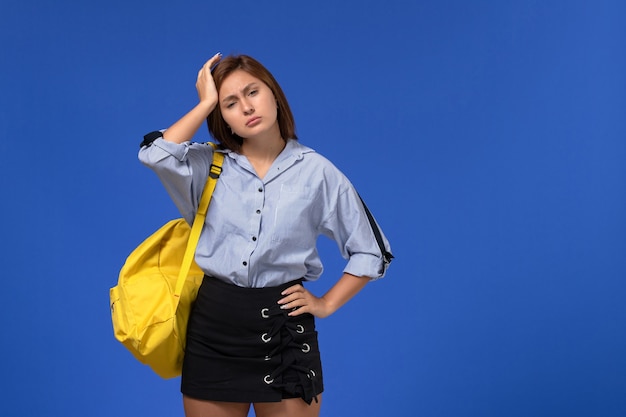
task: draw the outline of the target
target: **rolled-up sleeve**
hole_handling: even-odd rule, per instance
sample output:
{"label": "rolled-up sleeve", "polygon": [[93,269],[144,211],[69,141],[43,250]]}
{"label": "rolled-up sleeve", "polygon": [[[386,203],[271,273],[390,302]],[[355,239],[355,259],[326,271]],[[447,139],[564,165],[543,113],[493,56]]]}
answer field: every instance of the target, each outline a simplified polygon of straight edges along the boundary
{"label": "rolled-up sleeve", "polygon": [[186,142],[178,144],[159,138],[149,145],[141,147],[138,156],[140,161],[154,171],[159,178],[183,217],[191,224],[208,175],[212,159],[213,151],[211,146],[204,144]]}
{"label": "rolled-up sleeve", "polygon": [[[332,211],[323,224],[323,233],[336,241],[342,256],[349,260],[343,272],[353,275],[375,279],[382,278],[386,271],[386,263],[369,221],[361,200],[353,187],[349,186],[343,192],[338,195]],[[388,241],[381,230],[381,235],[386,251],[391,252]]]}

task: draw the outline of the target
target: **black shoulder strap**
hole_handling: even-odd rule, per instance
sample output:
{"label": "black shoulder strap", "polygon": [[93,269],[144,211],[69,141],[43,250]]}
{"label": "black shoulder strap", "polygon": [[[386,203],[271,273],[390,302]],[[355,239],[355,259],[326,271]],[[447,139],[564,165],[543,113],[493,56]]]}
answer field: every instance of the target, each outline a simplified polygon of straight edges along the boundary
{"label": "black shoulder strap", "polygon": [[367,217],[381,252],[384,264],[383,266],[383,270],[379,273],[383,273],[391,262],[394,257],[391,253],[386,250],[382,237],[380,230],[367,206],[360,195],[359,196],[365,210]]}
{"label": "black shoulder strap", "polygon": [[146,146],[150,146],[155,140],[163,136],[163,132],[159,131],[154,131],[145,135],[143,140],[140,145],[140,147]]}

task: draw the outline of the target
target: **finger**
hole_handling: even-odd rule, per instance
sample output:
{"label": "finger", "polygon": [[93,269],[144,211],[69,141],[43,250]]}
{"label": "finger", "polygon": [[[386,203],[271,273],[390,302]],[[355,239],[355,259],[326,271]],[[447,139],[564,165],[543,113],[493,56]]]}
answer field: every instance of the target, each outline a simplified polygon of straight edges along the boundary
{"label": "finger", "polygon": [[281,291],[281,295],[288,295],[299,292],[304,292],[304,287],[300,284],[296,284],[290,287],[289,287],[282,292]]}
{"label": "finger", "polygon": [[306,306],[306,302],[302,299],[297,299],[284,304],[280,306],[281,309],[286,310],[292,310],[302,308]]}
{"label": "finger", "polygon": [[287,314],[287,315],[292,317],[301,315],[302,314],[308,313],[309,311],[307,306],[303,306],[303,307],[294,308],[294,309]]}
{"label": "finger", "polygon": [[296,288],[293,288],[293,291],[291,288],[284,291],[282,291],[284,292],[281,294],[285,296],[276,302],[281,305],[281,307],[286,304],[294,301],[298,299],[304,298],[304,296],[303,292]]}
{"label": "finger", "polygon": [[207,68],[208,69],[210,70],[211,67],[219,61],[222,57],[222,56],[221,52],[219,52],[212,57],[204,64],[203,69]]}
{"label": "finger", "polygon": [[212,66],[216,63],[222,58],[222,54],[219,52],[216,54],[207,61],[205,63],[202,67],[198,72],[198,78],[207,73],[207,72],[210,73],[211,69]]}
{"label": "finger", "polygon": [[281,307],[282,308],[290,308],[285,306],[295,302],[296,301],[300,299],[304,299],[304,298],[301,293],[297,292],[288,295],[284,297],[277,302]]}

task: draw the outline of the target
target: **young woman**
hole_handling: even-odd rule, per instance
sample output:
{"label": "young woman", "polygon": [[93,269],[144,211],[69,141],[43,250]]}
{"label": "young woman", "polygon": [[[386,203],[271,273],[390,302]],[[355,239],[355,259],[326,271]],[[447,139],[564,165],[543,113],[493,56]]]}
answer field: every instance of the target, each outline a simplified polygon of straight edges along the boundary
{"label": "young woman", "polygon": [[[389,244],[382,233],[377,237],[374,232],[378,227],[368,216],[360,198],[344,175],[326,159],[297,141],[292,113],[282,90],[272,75],[257,61],[245,55],[223,58],[218,53],[204,64],[197,77],[198,104],[167,130],[146,135],[139,154],[140,160],[156,172],[183,216],[191,224],[208,174],[214,151],[208,144],[190,142],[205,119],[225,156],[222,172],[213,195],[196,253],[196,262],[206,274],[190,316],[181,384],[185,412],[188,417],[245,417],[252,403],[257,417],[318,416],[323,388],[322,371],[314,319],[330,316],[364,287],[369,280],[382,277],[391,258]],[[320,297],[309,292],[302,284],[320,277],[323,268],[316,250],[316,240],[321,233],[337,241],[342,254],[348,261],[342,275],[327,293]]]}

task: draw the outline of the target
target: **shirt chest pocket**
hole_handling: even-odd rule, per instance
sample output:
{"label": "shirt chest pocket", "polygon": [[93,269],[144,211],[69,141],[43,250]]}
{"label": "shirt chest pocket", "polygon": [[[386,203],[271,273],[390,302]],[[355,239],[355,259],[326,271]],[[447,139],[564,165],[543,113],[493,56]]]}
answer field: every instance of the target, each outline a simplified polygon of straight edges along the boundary
{"label": "shirt chest pocket", "polygon": [[272,241],[300,247],[306,247],[314,245],[317,237],[317,218],[321,211],[318,206],[319,200],[316,196],[316,190],[308,186],[292,186],[283,184],[281,186],[274,214],[273,223]]}

